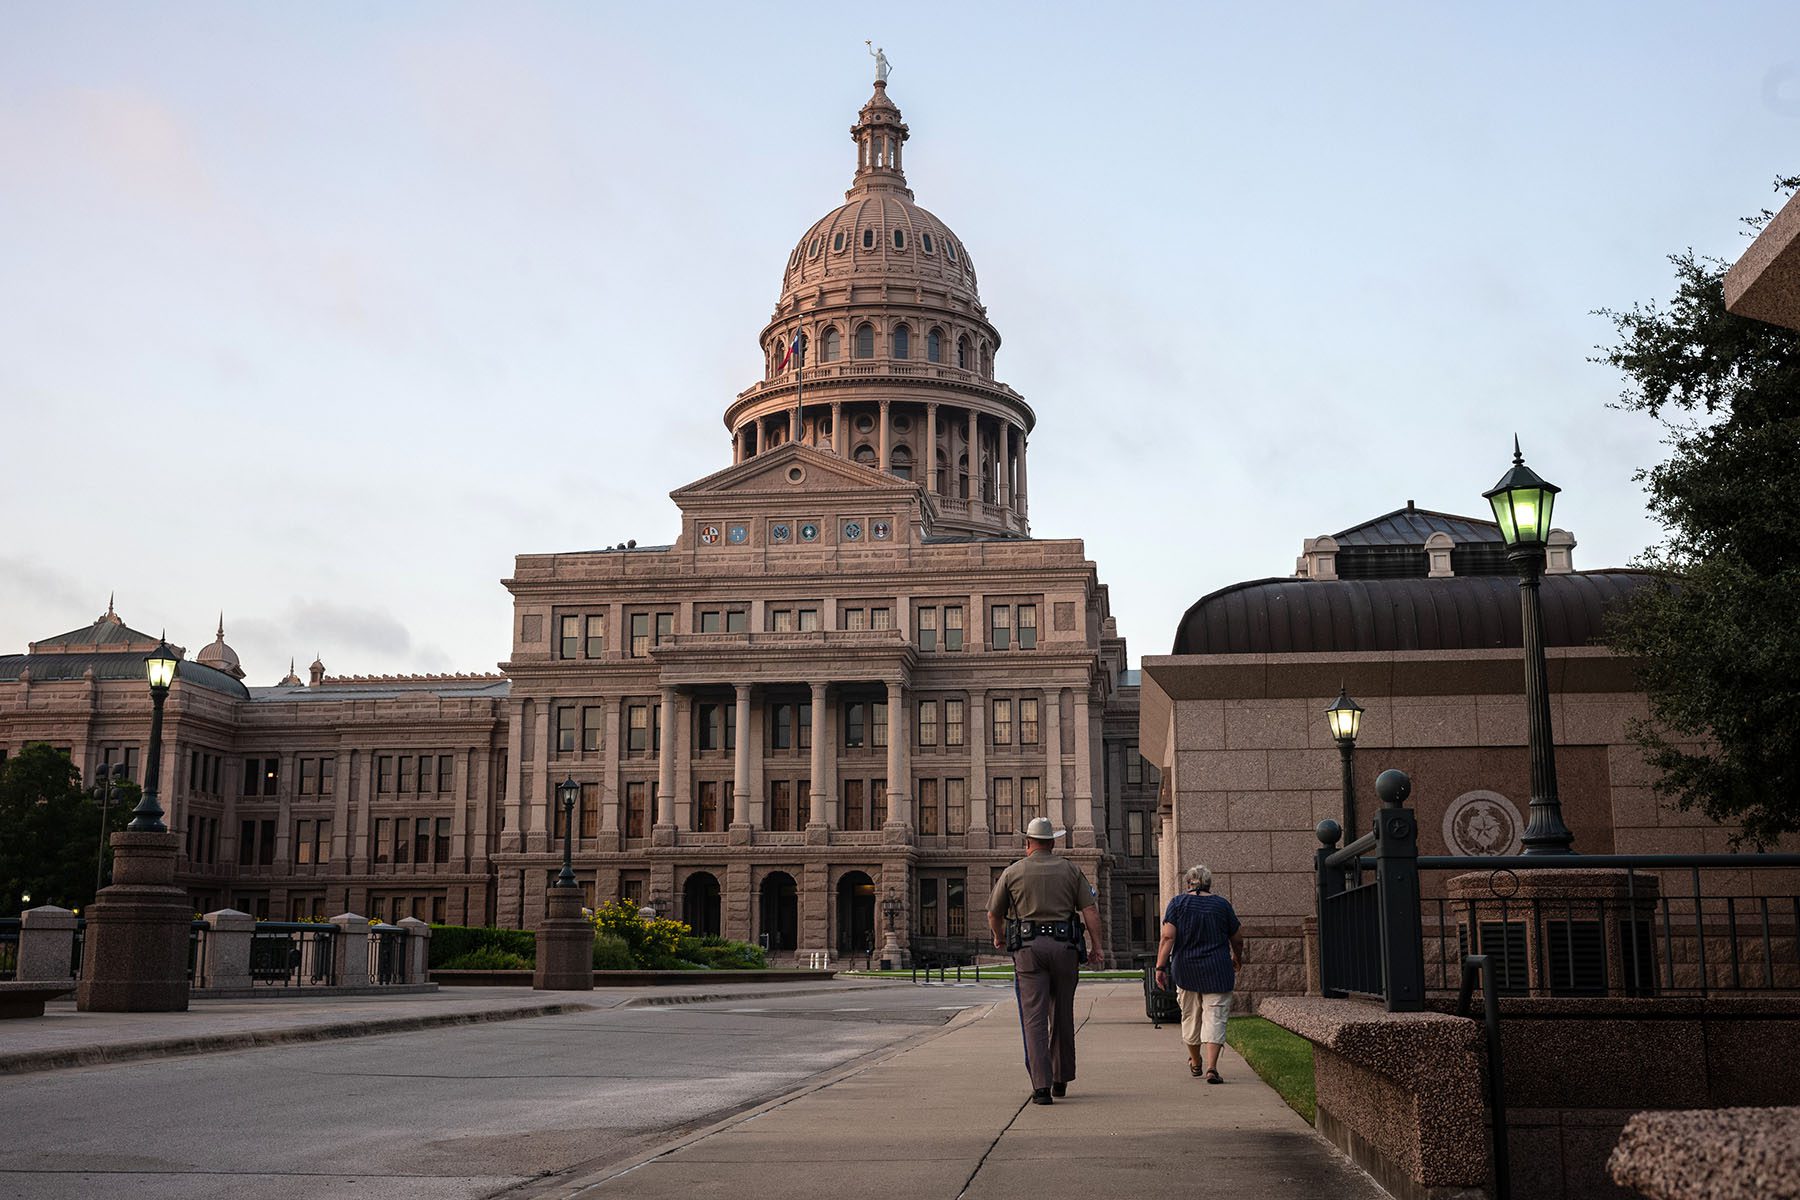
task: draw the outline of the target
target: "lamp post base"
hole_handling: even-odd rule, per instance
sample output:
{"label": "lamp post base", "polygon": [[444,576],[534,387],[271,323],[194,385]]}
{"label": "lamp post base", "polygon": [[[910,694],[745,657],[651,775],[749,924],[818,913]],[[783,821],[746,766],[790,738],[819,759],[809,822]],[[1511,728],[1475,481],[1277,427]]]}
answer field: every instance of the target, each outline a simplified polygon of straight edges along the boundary
{"label": "lamp post base", "polygon": [[189,952],[193,913],[186,891],[173,883],[180,838],[174,833],[124,831],[110,835],[114,854],[114,883],[103,889],[89,907],[83,946],[82,978],[77,988],[77,1010],[124,1012],[186,1011],[189,1006]]}
{"label": "lamp post base", "polygon": [[548,915],[536,936],[536,959],[533,984],[534,990],[593,990],[593,965],[594,927],[583,914],[583,892],[579,887],[553,887],[548,890]]}

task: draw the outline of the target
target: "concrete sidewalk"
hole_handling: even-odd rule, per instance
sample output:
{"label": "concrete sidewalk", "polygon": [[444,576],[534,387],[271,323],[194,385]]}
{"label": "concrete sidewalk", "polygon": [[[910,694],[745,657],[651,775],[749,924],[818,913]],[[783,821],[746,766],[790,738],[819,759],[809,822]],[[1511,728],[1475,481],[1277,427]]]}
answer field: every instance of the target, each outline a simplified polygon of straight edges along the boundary
{"label": "concrete sidewalk", "polygon": [[1066,1098],[1046,1107],[1029,1105],[1016,1010],[1010,996],[939,1035],[698,1133],[641,1160],[538,1189],[533,1195],[607,1200],[611,1197],[839,1200],[848,1191],[943,1200],[1081,1195],[1110,1197],[1215,1194],[1244,1199],[1328,1196],[1345,1200],[1385,1200],[1386,1194],[1318,1136],[1229,1049],[1220,1062],[1228,1084],[1212,1087],[1189,1075],[1177,1029],[1154,1030],[1143,1016],[1141,989],[1129,984],[1089,984],[1079,991],[1078,1077]]}
{"label": "concrete sidewalk", "polygon": [[442,988],[434,993],[374,996],[194,1001],[185,1013],[78,1013],[71,998],[49,1002],[44,1016],[0,1022],[0,1075],[314,1041],[324,1041],[626,1006],[675,1004],[847,990],[878,985],[830,982],[779,985],[713,984],[697,979],[692,986],[608,989],[589,992],[541,992],[526,988]]}

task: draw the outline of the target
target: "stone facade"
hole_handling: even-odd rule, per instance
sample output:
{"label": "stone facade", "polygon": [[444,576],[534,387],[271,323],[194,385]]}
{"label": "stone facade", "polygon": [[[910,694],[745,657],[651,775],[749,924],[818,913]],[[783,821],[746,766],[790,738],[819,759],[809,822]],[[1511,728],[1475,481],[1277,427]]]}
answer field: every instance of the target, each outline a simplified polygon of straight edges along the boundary
{"label": "stone facade", "polygon": [[[1156,773],[1137,756],[1137,682],[1081,541],[1029,538],[1026,442],[1036,417],[1018,394],[993,378],[1000,337],[980,300],[966,245],[916,203],[900,169],[907,129],[880,83],[853,130],[858,161],[847,201],[811,227],[790,256],[776,310],[761,335],[765,376],[726,407],[731,466],[672,493],[681,521],[671,545],[518,557],[506,585],[514,599],[512,650],[499,676],[329,678],[322,663],[271,688],[250,688],[223,634],[180,669],[166,709],[163,803],[184,843],[179,877],[201,912],[227,906],[269,917],[336,912],[535,927],[562,852],[556,784],[576,781],[575,866],[587,898],[647,902],[699,928],[793,952],[861,953],[883,942],[888,912],[913,952],[966,953],[986,934],[981,915],[995,875],[1020,852],[1024,822],[1041,813],[1070,829],[1070,853],[1096,885],[1116,955],[1153,950],[1156,937]],[[142,753],[150,711],[140,661],[154,643],[108,610],[98,623],[0,660],[0,750],[39,740],[67,748],[84,773]]]}

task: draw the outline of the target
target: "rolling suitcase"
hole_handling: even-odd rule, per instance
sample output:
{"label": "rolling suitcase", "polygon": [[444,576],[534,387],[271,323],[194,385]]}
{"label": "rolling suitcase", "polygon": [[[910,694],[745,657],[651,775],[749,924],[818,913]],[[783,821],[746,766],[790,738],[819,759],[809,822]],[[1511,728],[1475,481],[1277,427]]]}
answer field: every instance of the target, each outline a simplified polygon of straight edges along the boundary
{"label": "rolling suitcase", "polygon": [[1165,990],[1158,987],[1155,980],[1155,967],[1153,963],[1145,965],[1143,982],[1147,1017],[1152,1021],[1155,1028],[1160,1029],[1163,1024],[1180,1024],[1181,1012],[1177,994],[1173,986]]}

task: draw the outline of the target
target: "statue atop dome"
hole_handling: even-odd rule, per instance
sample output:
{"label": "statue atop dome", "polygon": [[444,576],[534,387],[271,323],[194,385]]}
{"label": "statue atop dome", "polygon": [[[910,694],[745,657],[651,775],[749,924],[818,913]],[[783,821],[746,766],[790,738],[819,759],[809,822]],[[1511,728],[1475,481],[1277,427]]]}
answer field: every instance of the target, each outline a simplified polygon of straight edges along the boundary
{"label": "statue atop dome", "polygon": [[885,84],[891,71],[891,67],[883,49],[872,45],[872,40],[865,40],[865,46],[869,48],[869,54],[876,59],[876,82]]}

